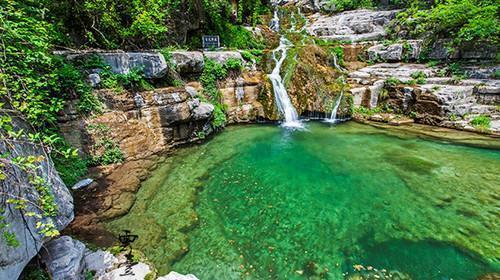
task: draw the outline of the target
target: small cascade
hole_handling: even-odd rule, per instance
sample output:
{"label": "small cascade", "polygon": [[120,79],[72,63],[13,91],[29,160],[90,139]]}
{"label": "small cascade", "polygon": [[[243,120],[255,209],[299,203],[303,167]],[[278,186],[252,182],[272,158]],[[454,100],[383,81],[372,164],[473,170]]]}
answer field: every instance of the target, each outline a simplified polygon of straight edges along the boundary
{"label": "small cascade", "polygon": [[236,85],[235,92],[236,98],[239,104],[243,101],[244,95],[244,80],[241,76],[236,79]]}
{"label": "small cascade", "polygon": [[279,32],[280,26],[278,14],[278,10],[276,8],[274,11],[273,18],[271,19],[270,28],[275,32]]}
{"label": "small cascade", "polygon": [[[279,111],[284,118],[283,126],[287,127],[302,128],[303,124],[299,120],[298,114],[291,101],[286,90],[283,79],[281,76],[281,67],[286,58],[287,52],[292,43],[282,35],[280,38],[280,44],[272,53],[272,57],[275,62],[275,66],[269,77],[272,83],[276,103]],[[271,24],[271,29],[278,33],[280,28],[280,24],[277,9],[276,7]]]}
{"label": "small cascade", "polygon": [[338,110],[342,99],[343,97],[343,93],[344,91],[343,88],[338,99],[333,109],[329,120],[328,121],[328,122],[335,123],[337,122],[337,118],[336,120]]}
{"label": "small cascade", "polygon": [[325,120],[326,122],[331,123],[336,123],[340,120],[337,120],[337,116],[340,105],[343,97],[345,84],[345,79],[342,75],[340,78],[342,83],[342,87],[339,98],[337,100],[332,110],[330,118]]}

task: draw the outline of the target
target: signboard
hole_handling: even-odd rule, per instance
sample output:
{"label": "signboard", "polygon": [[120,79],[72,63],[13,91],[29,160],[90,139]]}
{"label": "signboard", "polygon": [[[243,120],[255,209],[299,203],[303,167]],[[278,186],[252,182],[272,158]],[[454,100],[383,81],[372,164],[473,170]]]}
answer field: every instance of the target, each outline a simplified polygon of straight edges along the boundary
{"label": "signboard", "polygon": [[205,35],[203,36],[202,37],[203,49],[215,49],[220,48],[220,41],[219,36]]}

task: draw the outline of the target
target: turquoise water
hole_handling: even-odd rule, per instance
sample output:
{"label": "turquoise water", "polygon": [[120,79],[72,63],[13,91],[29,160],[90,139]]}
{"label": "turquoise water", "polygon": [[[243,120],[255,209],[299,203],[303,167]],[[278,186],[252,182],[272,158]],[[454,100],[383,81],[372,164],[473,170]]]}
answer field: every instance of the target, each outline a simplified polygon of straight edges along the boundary
{"label": "turquoise water", "polygon": [[[173,270],[183,273],[193,273],[201,279],[353,279],[372,279],[374,269],[391,271],[383,275],[398,275],[390,279],[475,279],[483,274],[500,271],[499,230],[500,152],[420,138],[414,135],[388,131],[354,123],[331,126],[319,123],[308,123],[308,131],[289,131],[273,126],[231,127],[206,144],[184,149],[167,161],[139,191],[136,204],[128,215],[109,224],[110,229],[134,228],[143,241],[137,244],[162,272]],[[356,273],[354,267],[364,271]]]}

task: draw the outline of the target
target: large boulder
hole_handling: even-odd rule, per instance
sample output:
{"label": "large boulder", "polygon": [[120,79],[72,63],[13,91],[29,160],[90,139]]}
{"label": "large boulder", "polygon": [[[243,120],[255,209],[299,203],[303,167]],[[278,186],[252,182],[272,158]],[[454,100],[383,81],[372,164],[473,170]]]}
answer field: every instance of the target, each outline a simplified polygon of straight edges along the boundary
{"label": "large boulder", "polygon": [[109,65],[114,73],[123,74],[128,74],[133,69],[140,69],[143,71],[146,78],[160,78],[165,76],[168,72],[168,65],[164,57],[161,53],[152,51],[150,52],[131,52],[115,51],[111,52],[89,51],[84,51],[82,52],[54,52],[57,54],[65,56],[70,60],[83,58],[96,55],[100,57],[105,63]]}
{"label": "large boulder", "polygon": [[84,255],[86,248],[83,243],[68,236],[63,236],[48,242],[45,246],[45,250],[42,251],[42,260],[46,266],[53,280],[79,280],[84,279],[83,275],[85,263],[84,260]]}
{"label": "large boulder", "polygon": [[307,28],[308,33],[312,35],[323,39],[340,40],[350,41],[354,42],[363,41],[378,40],[386,36],[386,32],[385,27],[395,16],[398,10],[384,11],[360,10],[354,10],[340,13],[332,16],[328,15],[324,15],[317,13],[312,16],[312,22]]}
{"label": "large boulder", "polygon": [[243,63],[244,62],[243,58],[239,52],[233,51],[208,51],[203,53],[206,58],[214,60],[221,64],[225,64],[229,59],[235,59],[239,60]]}
{"label": "large boulder", "polygon": [[369,48],[368,50],[368,56],[371,61],[395,62],[406,61],[414,61],[418,59],[421,52],[422,40],[409,40],[402,42],[386,45],[382,44],[378,44]]}
{"label": "large boulder", "polygon": [[[9,246],[4,238],[0,238],[0,279],[17,279],[26,265],[39,251],[46,241],[45,237],[36,226],[38,219],[31,215],[24,215],[28,212],[41,213],[39,208],[35,206],[40,199],[40,195],[29,181],[29,175],[17,166],[10,164],[5,164],[2,168],[6,178],[0,181],[1,189],[4,194],[0,196],[0,209],[4,209],[2,222],[9,225],[7,230],[15,235],[20,245],[16,247]],[[57,207],[57,214],[53,217],[44,218],[45,223],[52,222],[60,230],[66,227],[73,219],[73,199],[68,189],[62,181],[46,151],[38,145],[26,140],[10,141],[3,137],[0,141],[0,154],[7,155],[7,159],[15,157],[40,156],[44,158],[38,165],[37,174],[47,182]],[[21,212],[14,204],[5,202],[10,198],[21,198],[26,199],[34,203],[26,203],[26,209]],[[20,118],[13,116],[13,126],[18,129],[30,130],[28,125]]]}
{"label": "large boulder", "polygon": [[202,52],[192,51],[174,51],[171,52],[173,63],[175,64],[177,72],[182,75],[199,74],[203,72],[204,64],[204,58]]}

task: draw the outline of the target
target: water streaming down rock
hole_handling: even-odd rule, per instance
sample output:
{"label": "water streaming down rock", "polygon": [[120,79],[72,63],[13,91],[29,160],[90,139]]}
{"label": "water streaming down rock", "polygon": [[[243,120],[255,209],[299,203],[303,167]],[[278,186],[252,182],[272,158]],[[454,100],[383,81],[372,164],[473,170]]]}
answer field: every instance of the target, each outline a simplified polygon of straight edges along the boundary
{"label": "water streaming down rock", "polygon": [[[283,63],[286,58],[287,51],[291,44],[286,38],[282,37],[280,39],[280,45],[273,52],[272,56],[276,63],[275,67],[269,77],[272,83],[275,97],[276,103],[280,112],[285,118],[283,125],[289,127],[302,127],[302,123],[298,120],[298,116],[297,112],[293,106],[287,92],[282,78],[280,74],[280,70]],[[278,52],[280,55],[279,59],[277,56]]]}
{"label": "water streaming down rock", "polygon": [[[295,127],[299,128],[303,127],[302,123],[299,120],[297,112],[292,104],[287,92],[282,78],[280,73],[281,67],[283,63],[286,58],[288,48],[293,44],[283,36],[281,36],[279,45],[272,53],[272,57],[276,64],[271,74],[268,75],[272,83],[275,98],[278,109],[285,119],[284,120],[283,126],[288,127]],[[279,19],[277,15],[277,10],[275,10],[275,18],[273,18],[272,25],[273,30],[279,30]]]}
{"label": "water streaming down rock", "polygon": [[333,109],[329,120],[328,121],[328,122],[335,123],[337,122],[336,116],[342,99],[343,97],[343,93],[344,91],[343,88],[338,99]]}
{"label": "water streaming down rock", "polygon": [[244,96],[244,80],[241,76],[236,79],[236,87],[235,92],[236,98],[240,104],[243,100]]}

